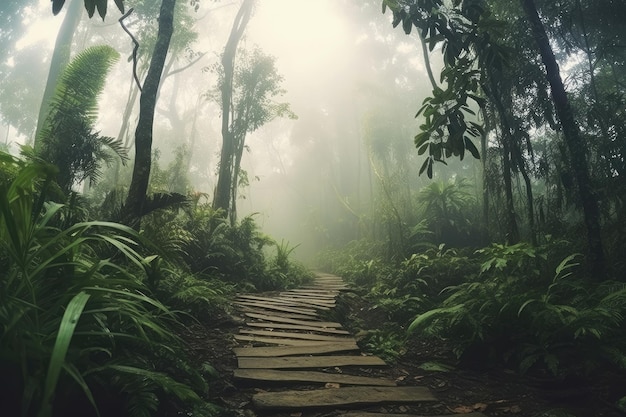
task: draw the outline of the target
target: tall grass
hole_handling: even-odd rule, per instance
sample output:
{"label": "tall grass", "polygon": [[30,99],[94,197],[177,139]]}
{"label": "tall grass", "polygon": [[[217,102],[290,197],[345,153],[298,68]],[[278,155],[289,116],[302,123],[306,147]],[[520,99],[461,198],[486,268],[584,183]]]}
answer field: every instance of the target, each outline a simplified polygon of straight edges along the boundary
{"label": "tall grass", "polygon": [[[62,211],[63,205],[49,202],[47,196],[55,171],[54,167],[41,163],[25,163],[14,157],[0,153],[0,297],[0,369],[5,371],[0,376],[1,385],[12,389],[0,392],[4,410],[10,415],[46,417],[65,414],[71,410],[73,403],[87,403],[91,409],[82,412],[97,415],[105,398],[127,398],[124,412],[133,415],[147,415],[158,407],[159,400],[166,394],[188,401],[199,401],[198,395],[184,383],[177,382],[162,371],[164,359],[175,356],[178,340],[168,325],[177,320],[165,305],[150,297],[144,281],[151,259],[140,255],[137,233],[125,226],[106,222],[80,222],[65,228],[54,227],[53,219]],[[101,253],[109,254],[107,259],[101,259]]]}

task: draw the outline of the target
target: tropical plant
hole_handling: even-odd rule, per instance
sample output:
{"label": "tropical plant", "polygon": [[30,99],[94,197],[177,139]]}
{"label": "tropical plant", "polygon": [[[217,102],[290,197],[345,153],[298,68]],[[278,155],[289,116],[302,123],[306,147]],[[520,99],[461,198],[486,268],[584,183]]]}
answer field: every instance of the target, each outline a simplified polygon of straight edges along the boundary
{"label": "tropical plant", "polygon": [[406,334],[400,329],[392,327],[381,330],[374,330],[368,331],[362,342],[367,352],[380,357],[388,363],[393,363],[405,352]]}
{"label": "tropical plant", "polygon": [[313,273],[302,264],[292,258],[293,253],[299,245],[294,246],[290,246],[289,242],[283,241],[280,243],[276,242],[272,245],[275,249],[275,253],[273,257],[269,257],[266,275],[266,282],[261,285],[259,289],[270,290],[275,290],[295,287],[313,278]]}
{"label": "tropical plant", "polygon": [[120,55],[111,47],[103,45],[90,48],[77,55],[70,63],[64,71],[49,104],[49,111],[37,138],[35,152],[38,157],[57,166],[59,170],[57,181],[64,191],[69,192],[76,184],[88,179],[93,183],[99,179],[102,163],[110,164],[116,156],[125,161],[127,157],[123,144],[113,138],[102,136],[93,129],[97,115],[97,99],[104,86],[107,72],[118,59]]}
{"label": "tropical plant", "polygon": [[[129,227],[107,222],[78,222],[64,229],[53,227],[53,220],[62,209],[61,205],[45,201],[56,169],[50,164],[26,163],[6,154],[0,154],[0,171],[4,174],[0,186],[0,327],[0,367],[5,371],[0,377],[11,390],[1,392],[5,413],[43,417],[80,412],[90,414],[88,406],[96,410],[114,408],[111,395],[123,393],[128,402],[120,404],[117,412],[143,416],[155,409],[161,400],[171,395],[183,401],[202,402],[191,386],[168,375],[168,363],[182,359],[176,348],[180,342],[171,329],[177,318],[162,303],[151,297],[143,281],[150,271],[154,257],[141,256],[138,235]],[[200,379],[189,367],[189,373],[183,378],[201,388]],[[97,255],[105,250],[114,255],[103,260]]]}
{"label": "tropical plant", "polygon": [[478,228],[475,222],[477,211],[477,205],[475,196],[467,190],[472,186],[463,178],[457,178],[453,181],[446,183],[442,181],[435,181],[422,189],[417,197],[424,209],[424,214],[437,242],[449,245],[466,245],[470,243],[477,243],[478,239],[476,237]]}
{"label": "tropical plant", "polygon": [[478,253],[483,259],[480,275],[470,281],[445,289],[448,296],[438,307],[418,315],[408,329],[452,338],[455,352],[463,361],[490,364],[508,360],[517,365],[522,372],[544,368],[555,374],[561,373],[561,368],[574,373],[587,371],[603,363],[611,362],[621,367],[626,365],[626,357],[623,353],[625,339],[621,333],[624,317],[625,285],[617,282],[606,282],[590,288],[584,277],[575,277],[573,273],[578,265],[574,261],[578,255],[570,255],[554,268],[554,278],[550,280],[544,268],[555,260],[548,248],[533,248],[520,244],[510,247],[495,245]]}

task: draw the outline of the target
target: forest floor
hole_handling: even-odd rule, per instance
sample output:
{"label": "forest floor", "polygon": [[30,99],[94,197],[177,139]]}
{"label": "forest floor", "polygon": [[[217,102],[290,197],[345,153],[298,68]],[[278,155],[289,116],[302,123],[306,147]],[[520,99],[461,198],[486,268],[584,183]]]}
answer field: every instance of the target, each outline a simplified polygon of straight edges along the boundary
{"label": "forest floor", "polygon": [[[568,416],[585,417],[624,417],[607,399],[612,387],[626,383],[620,376],[608,373],[589,381],[573,383],[562,383],[550,378],[543,379],[523,377],[512,370],[500,368],[484,369],[461,369],[455,366],[457,361],[446,343],[440,340],[424,338],[415,338],[410,340],[395,362],[381,369],[361,368],[356,372],[366,376],[383,377],[393,379],[400,385],[417,385],[429,387],[439,402],[414,405],[371,407],[363,411],[431,416],[477,412],[490,416],[562,417]],[[232,375],[237,366],[237,360],[232,350],[237,344],[233,338],[244,322],[244,318],[236,312],[215,316],[208,322],[190,324],[183,335],[188,347],[188,354],[198,365],[209,363],[216,369],[218,376],[212,382],[208,397],[211,402],[230,411],[228,415],[243,417],[252,417],[256,415],[251,406],[251,395],[264,390],[234,382]],[[348,292],[339,296],[337,312],[330,318],[341,322],[345,328],[356,333],[358,329],[383,329],[387,320],[377,311],[370,308],[367,301],[353,292]],[[329,417],[337,414],[326,411],[311,412],[287,412],[270,414],[279,417]],[[432,362],[444,365],[448,370],[423,370],[423,364]],[[307,385],[301,384],[290,388],[307,389]],[[276,386],[268,384],[268,389]]]}

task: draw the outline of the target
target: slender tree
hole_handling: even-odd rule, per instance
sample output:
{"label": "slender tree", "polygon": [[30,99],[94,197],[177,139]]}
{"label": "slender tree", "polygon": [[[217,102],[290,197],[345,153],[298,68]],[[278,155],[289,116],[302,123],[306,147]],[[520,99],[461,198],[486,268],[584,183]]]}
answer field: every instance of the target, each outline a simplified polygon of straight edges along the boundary
{"label": "slender tree", "polygon": [[125,205],[126,209],[126,222],[135,226],[139,227],[139,219],[143,213],[150,174],[154,116],[158,91],[165,62],[174,28],[173,23],[176,0],[162,0],[159,17],[159,26],[157,39],[142,90],[140,101],[140,108],[139,119],[135,133],[135,160],[131,182]]}
{"label": "slender tree", "polygon": [[37,139],[47,116],[51,98],[55,91],[57,84],[59,78],[70,61],[70,56],[72,41],[82,15],[83,8],[80,0],[71,0],[64,19],[57,36],[51,62],[45,89],[40,107],[35,137],[35,149],[40,148]]}
{"label": "slender tree", "polygon": [[236,148],[235,139],[235,133],[231,128],[231,119],[234,73],[237,48],[252,14],[254,0],[244,0],[236,16],[221,59],[223,70],[223,79],[220,86],[221,90],[222,122],[221,126],[222,140],[222,148],[220,158],[218,181],[213,200],[213,207],[224,211],[225,215],[230,216],[230,210],[231,194],[233,179]]}
{"label": "slender tree", "polygon": [[579,128],[576,122],[560,73],[559,67],[543,24],[540,18],[534,0],[520,0],[529,23],[534,38],[537,44],[546,72],[546,76],[551,87],[552,95],[557,115],[561,123],[566,144],[570,154],[574,174],[581,200],[587,232],[587,239],[589,248],[590,264],[598,278],[603,278],[605,269],[603,245],[601,236],[600,217],[597,198],[592,185],[588,170],[588,163],[586,155],[586,147],[581,137]]}

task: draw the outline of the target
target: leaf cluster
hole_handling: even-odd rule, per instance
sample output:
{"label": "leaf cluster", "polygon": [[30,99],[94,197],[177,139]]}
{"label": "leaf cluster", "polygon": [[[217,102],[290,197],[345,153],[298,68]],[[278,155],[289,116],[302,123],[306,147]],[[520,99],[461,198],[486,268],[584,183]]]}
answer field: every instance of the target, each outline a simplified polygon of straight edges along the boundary
{"label": "leaf cluster", "polygon": [[556,375],[565,372],[586,372],[603,363],[612,362],[621,367],[625,364],[623,350],[625,341],[621,332],[625,313],[622,301],[625,295],[623,283],[611,282],[593,285],[580,276],[576,276],[578,255],[567,256],[555,267],[552,280],[544,266],[553,263],[549,248],[533,248],[523,243],[511,246],[495,245],[476,252],[482,262],[479,275],[463,283],[446,288],[442,293],[447,296],[440,306],[418,315],[410,325],[409,330],[451,338],[458,356],[467,363],[474,361],[497,363],[507,361],[518,366],[521,372],[545,369]]}
{"label": "leaf cluster", "polygon": [[[87,408],[81,412],[89,413],[89,406],[98,411],[107,395],[128,394],[129,402],[118,404],[132,415],[146,415],[157,408],[159,403],[170,395],[184,401],[202,402],[188,382],[198,389],[203,386],[191,368],[181,383],[166,368],[177,357],[180,341],[171,328],[177,321],[176,316],[163,304],[151,295],[146,283],[154,258],[142,255],[141,239],[133,229],[115,223],[92,221],[75,223],[63,228],[54,227],[55,219],[63,205],[46,202],[54,170],[50,165],[24,162],[6,154],[0,154],[0,165],[3,175],[0,185],[0,362],[2,369],[8,370],[0,379],[12,382],[1,385],[14,387],[9,393],[2,392],[5,411],[43,417],[70,413],[82,404]],[[102,258],[101,253],[111,253],[111,258]]]}
{"label": "leaf cluster", "polygon": [[[92,18],[96,10],[97,10],[100,17],[104,20],[107,13],[108,3],[109,0],[84,0],[84,5],[89,17]],[[52,11],[55,16],[62,10],[66,0],[52,0]],[[116,6],[122,14],[124,12],[124,0],[113,0]]]}

